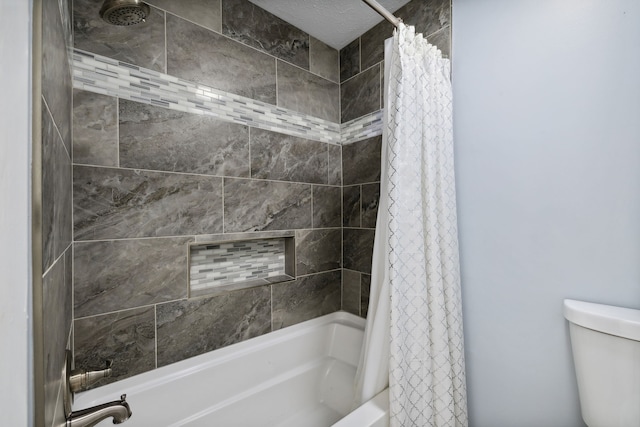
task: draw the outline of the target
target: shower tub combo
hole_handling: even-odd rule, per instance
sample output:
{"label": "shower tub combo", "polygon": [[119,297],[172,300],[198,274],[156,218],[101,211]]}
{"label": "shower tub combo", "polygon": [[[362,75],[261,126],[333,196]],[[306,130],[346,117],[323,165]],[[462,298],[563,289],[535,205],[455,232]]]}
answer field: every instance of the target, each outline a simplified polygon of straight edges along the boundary
{"label": "shower tub combo", "polygon": [[[281,427],[388,427],[388,395],[386,390],[351,412],[354,379],[363,337],[364,319],[344,312],[336,312],[170,365],[76,395],[74,408],[85,408],[118,398],[124,393],[134,415],[126,422],[127,426],[251,427],[256,426]],[[98,426],[112,425],[112,419],[105,419]]]}

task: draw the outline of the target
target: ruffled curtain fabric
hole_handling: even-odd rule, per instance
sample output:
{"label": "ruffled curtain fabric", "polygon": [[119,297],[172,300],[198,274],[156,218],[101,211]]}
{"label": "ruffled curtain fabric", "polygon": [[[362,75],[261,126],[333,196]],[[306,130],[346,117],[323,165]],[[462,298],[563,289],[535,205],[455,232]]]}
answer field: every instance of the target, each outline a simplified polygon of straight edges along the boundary
{"label": "ruffled curtain fabric", "polygon": [[370,301],[364,344],[356,382],[356,403],[366,401],[389,385],[391,427],[468,426],[462,318],[453,151],[452,96],[450,78],[450,63],[435,46],[430,44],[412,27],[401,24],[387,44],[385,52],[385,124],[383,135],[381,194],[374,247]]}

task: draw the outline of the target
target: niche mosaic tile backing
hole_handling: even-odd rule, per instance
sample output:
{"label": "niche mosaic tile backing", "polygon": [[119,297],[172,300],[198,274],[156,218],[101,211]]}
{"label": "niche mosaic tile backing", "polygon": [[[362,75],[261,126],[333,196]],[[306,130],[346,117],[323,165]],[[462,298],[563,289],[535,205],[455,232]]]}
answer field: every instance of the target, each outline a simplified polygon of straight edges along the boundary
{"label": "niche mosaic tile backing", "polygon": [[217,243],[191,246],[190,253],[190,290],[192,295],[200,295],[215,290],[244,287],[247,283],[251,285],[264,284],[292,279],[286,268],[286,250],[284,238]]}
{"label": "niche mosaic tile backing", "polygon": [[73,84],[74,88],[191,113],[209,115],[222,119],[254,127],[333,144],[340,144],[352,142],[381,134],[382,130],[382,112],[378,111],[348,122],[343,125],[252,99],[215,89],[208,86],[191,82],[168,75],[74,48],[73,55]]}

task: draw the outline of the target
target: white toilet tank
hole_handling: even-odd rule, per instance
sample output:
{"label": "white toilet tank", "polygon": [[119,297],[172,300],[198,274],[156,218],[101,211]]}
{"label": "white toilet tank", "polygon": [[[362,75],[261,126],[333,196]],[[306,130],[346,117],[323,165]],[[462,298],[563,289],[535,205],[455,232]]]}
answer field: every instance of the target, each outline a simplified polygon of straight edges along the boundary
{"label": "white toilet tank", "polygon": [[564,316],[570,323],[570,336],[579,392],[582,416],[588,427],[640,427],[640,310],[631,309],[565,299],[564,304]]}

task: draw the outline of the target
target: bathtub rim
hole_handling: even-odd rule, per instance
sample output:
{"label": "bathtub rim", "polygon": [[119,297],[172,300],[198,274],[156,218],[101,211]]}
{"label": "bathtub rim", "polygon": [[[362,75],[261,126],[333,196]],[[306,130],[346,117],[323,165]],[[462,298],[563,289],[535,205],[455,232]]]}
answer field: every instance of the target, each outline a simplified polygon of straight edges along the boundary
{"label": "bathtub rim", "polygon": [[371,399],[365,402],[360,406],[332,425],[331,427],[389,427],[389,389],[387,387]]}
{"label": "bathtub rim", "polygon": [[241,356],[257,352],[264,349],[306,334],[315,329],[334,324],[338,324],[363,331],[366,320],[360,317],[345,311],[338,311],[283,328],[243,341],[148,371],[83,392],[77,393],[74,398],[72,409],[75,410],[116,399],[123,393],[132,394],[139,393],[210,368]]}

